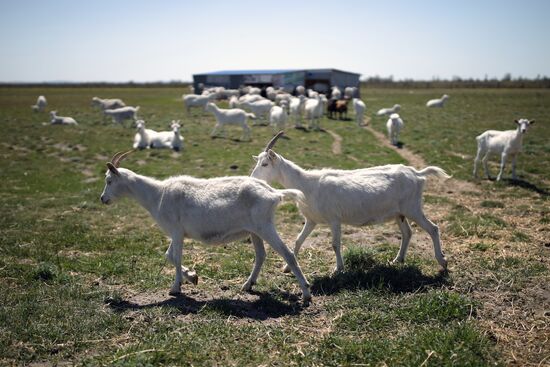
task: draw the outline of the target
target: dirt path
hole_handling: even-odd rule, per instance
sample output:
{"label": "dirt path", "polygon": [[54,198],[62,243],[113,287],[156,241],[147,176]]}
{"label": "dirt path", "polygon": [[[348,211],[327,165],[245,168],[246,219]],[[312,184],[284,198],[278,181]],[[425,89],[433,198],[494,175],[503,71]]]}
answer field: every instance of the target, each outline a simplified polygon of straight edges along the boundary
{"label": "dirt path", "polygon": [[339,155],[342,153],[341,144],[342,140],[343,140],[341,136],[330,130],[326,130],[332,137],[334,140],[334,141],[331,146],[333,154]]}

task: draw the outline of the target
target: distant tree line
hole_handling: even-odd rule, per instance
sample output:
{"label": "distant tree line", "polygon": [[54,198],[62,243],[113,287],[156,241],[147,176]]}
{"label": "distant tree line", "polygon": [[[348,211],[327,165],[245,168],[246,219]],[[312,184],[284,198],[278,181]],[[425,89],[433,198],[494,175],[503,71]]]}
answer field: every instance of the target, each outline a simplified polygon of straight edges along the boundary
{"label": "distant tree line", "polygon": [[550,88],[550,77],[540,75],[533,79],[525,78],[520,76],[513,78],[510,73],[506,73],[501,79],[495,77],[491,78],[486,76],[484,79],[464,78],[456,76],[449,80],[435,77],[431,80],[416,80],[410,79],[394,80],[392,76],[387,77],[373,76],[365,78],[361,80],[362,87],[367,88],[371,87],[380,88],[441,88],[445,89],[454,88]]}

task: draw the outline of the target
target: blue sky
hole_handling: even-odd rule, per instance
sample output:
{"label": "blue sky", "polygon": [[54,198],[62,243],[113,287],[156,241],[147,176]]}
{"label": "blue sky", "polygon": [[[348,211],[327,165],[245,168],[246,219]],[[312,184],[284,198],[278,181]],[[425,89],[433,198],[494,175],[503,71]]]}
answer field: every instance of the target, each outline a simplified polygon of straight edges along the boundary
{"label": "blue sky", "polygon": [[361,73],[364,77],[375,75],[419,79],[463,77],[468,78],[501,77],[506,73],[523,77],[550,76],[550,0],[495,1],[491,0],[435,1],[430,0],[406,1],[238,1],[136,1],[0,0],[0,82],[17,81],[146,81],[191,80],[193,73],[230,69],[337,68]]}

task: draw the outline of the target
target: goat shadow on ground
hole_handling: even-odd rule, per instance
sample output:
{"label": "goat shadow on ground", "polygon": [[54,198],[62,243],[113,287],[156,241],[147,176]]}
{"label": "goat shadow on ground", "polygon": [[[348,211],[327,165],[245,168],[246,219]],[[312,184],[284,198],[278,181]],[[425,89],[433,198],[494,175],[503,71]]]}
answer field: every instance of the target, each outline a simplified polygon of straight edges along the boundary
{"label": "goat shadow on ground", "polygon": [[267,292],[262,292],[252,291],[248,293],[258,296],[260,298],[254,300],[232,299],[226,298],[206,300],[198,300],[183,294],[175,296],[167,296],[168,298],[161,301],[142,304],[126,300],[112,300],[107,302],[110,308],[116,312],[123,312],[131,310],[142,310],[160,307],[165,308],[177,309],[183,315],[194,314],[198,314],[204,309],[212,310],[227,316],[245,319],[247,318],[261,321],[291,315],[297,315],[306,307],[301,303],[298,296],[288,293],[283,292],[278,295],[284,299],[289,301],[289,303],[283,302]]}
{"label": "goat shadow on ground", "polygon": [[[525,180],[516,178],[517,179],[509,178],[505,178],[501,181],[511,186],[515,186],[529,190],[535,192],[544,197],[550,196],[550,192],[543,188],[537,186]],[[489,177],[488,180],[496,182],[496,177]]]}
{"label": "goat shadow on ground", "polygon": [[249,142],[252,140],[242,140],[239,138],[229,138],[221,136],[212,136],[211,139],[213,140],[220,139],[227,140],[239,143]]}
{"label": "goat shadow on ground", "polygon": [[550,192],[529,182],[522,179],[515,179],[509,178],[511,179],[504,179],[504,181],[508,184],[512,186],[517,186],[528,190],[533,191],[544,197],[550,196]]}
{"label": "goat shadow on ground", "polygon": [[332,276],[324,276],[315,278],[312,283],[312,294],[317,295],[330,295],[338,293],[344,290],[351,290],[374,289],[387,291],[393,293],[406,293],[422,291],[429,287],[440,287],[449,284],[448,272],[440,272],[435,275],[425,275],[417,266],[411,265],[394,265],[377,263],[373,260],[371,263],[363,264],[363,268],[353,267],[349,269]]}

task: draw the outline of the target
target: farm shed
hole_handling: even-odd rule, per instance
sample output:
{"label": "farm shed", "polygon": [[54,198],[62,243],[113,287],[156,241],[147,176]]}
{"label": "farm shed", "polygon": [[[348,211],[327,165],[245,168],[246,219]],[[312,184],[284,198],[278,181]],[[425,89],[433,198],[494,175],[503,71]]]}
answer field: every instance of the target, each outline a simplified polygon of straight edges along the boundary
{"label": "farm shed", "polygon": [[245,85],[250,85],[262,88],[272,86],[276,88],[282,87],[288,91],[293,91],[297,86],[302,85],[322,93],[328,92],[331,86],[337,85],[342,90],[346,87],[359,87],[359,80],[360,74],[336,69],[286,69],[264,70],[238,70],[220,71],[193,75],[194,88],[196,93],[199,93],[199,83],[206,87],[220,86],[230,89],[236,89]]}

